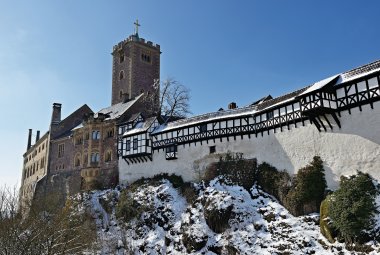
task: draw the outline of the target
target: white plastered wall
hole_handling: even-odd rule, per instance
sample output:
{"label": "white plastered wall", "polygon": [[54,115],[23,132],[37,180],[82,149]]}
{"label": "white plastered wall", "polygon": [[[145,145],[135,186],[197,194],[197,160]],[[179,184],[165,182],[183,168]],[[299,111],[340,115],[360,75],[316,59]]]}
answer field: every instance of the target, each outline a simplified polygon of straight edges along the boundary
{"label": "white plastered wall", "polygon": [[[178,160],[165,160],[165,150],[154,151],[153,160],[148,162],[128,165],[123,159],[119,160],[120,183],[130,183],[142,177],[150,177],[161,172],[174,173],[183,177],[185,181],[197,180],[209,163],[219,160],[220,154],[228,151],[244,153],[244,158],[256,158],[260,162],[266,161],[280,170],[284,169],[291,174],[296,173],[298,169],[308,164],[315,155],[319,155],[324,163],[326,177],[329,188],[336,189],[341,175],[348,175],[355,174],[357,170],[370,173],[375,178],[380,180],[380,102],[376,102],[372,110],[369,105],[362,106],[362,112],[358,107],[351,110],[351,114],[347,111],[341,112],[340,122],[342,127],[338,127],[331,116],[327,116],[333,127],[332,131],[326,122],[327,131],[320,132],[308,120],[303,127],[301,123],[297,123],[297,129],[293,124],[288,131],[286,126],[281,133],[279,129],[269,131],[255,137],[254,133],[249,139],[246,134],[241,140],[241,136],[233,137],[223,138],[222,142],[218,139],[212,140],[200,142],[178,146]],[[209,146],[216,146],[216,154],[209,154]]]}

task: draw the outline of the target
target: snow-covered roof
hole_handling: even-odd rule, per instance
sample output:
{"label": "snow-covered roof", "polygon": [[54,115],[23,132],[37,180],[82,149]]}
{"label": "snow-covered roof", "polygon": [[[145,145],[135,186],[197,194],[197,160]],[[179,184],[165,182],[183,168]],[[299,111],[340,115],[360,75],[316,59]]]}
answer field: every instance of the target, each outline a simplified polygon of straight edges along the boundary
{"label": "snow-covered roof", "polygon": [[356,68],[348,71],[341,74],[339,79],[336,85],[350,81],[356,79],[360,78],[364,76],[369,75],[376,72],[380,71],[380,60],[378,60],[373,62]]}
{"label": "snow-covered roof", "polygon": [[101,109],[101,110],[94,115],[95,118],[97,118],[99,114],[99,113],[108,115],[109,117],[106,118],[106,120],[116,119],[120,117],[123,114],[136,102],[141,98],[143,94],[140,94],[140,95],[136,97],[132,100],[128,101],[124,103],[122,102],[111,106],[106,108]]}
{"label": "snow-covered roof", "polygon": [[175,121],[167,123],[166,125],[162,125],[151,133],[156,133],[165,132],[174,129],[180,128],[186,126],[194,125],[215,120],[220,120],[242,116],[248,116],[262,112],[274,107],[291,101],[295,99],[295,97],[305,91],[309,87],[306,87],[299,90],[283,95],[279,97],[263,101],[259,104],[228,110],[220,111],[209,113]]}
{"label": "snow-covered roof", "polygon": [[82,128],[83,126],[82,122],[81,124],[80,124],[72,129],[72,130],[76,130]]}
{"label": "snow-covered roof", "polygon": [[257,100],[250,104],[251,106],[256,105],[258,105],[266,101],[273,99],[271,95],[268,95],[264,97],[259,99],[260,100]]}
{"label": "snow-covered roof", "polygon": [[152,133],[156,133],[173,129],[179,128],[184,126],[193,125],[204,122],[219,119],[224,119],[238,116],[247,115],[253,114],[256,113],[256,106],[248,106],[248,107],[232,109],[232,110],[219,111],[200,115],[171,122],[167,123],[166,125],[162,125]]}
{"label": "snow-covered roof", "polygon": [[134,128],[130,130],[125,132],[123,135],[124,136],[129,136],[143,132],[145,132],[150,128],[153,123],[157,118],[158,117],[152,117],[148,118],[142,122],[138,122]]}
{"label": "snow-covered roof", "polygon": [[269,96],[261,99],[246,107],[223,111],[219,111],[200,115],[167,123],[166,125],[162,125],[156,129],[153,133],[165,132],[174,129],[206,122],[218,119],[219,120],[240,116],[256,114],[279,106],[280,105],[288,103],[297,99],[300,95],[304,95],[317,90],[321,89],[327,85],[331,84],[333,86],[365,76],[375,72],[380,71],[380,61],[375,61],[375,62],[359,67],[343,73],[337,74],[317,82],[311,85],[281,96],[271,99]]}
{"label": "snow-covered roof", "polygon": [[301,95],[307,94],[314,91],[318,90],[333,82],[334,82],[334,86],[354,80],[371,74],[380,71],[380,61],[376,61],[371,63],[370,63],[351,70],[341,73],[332,76],[317,82],[313,84],[304,92]]}
{"label": "snow-covered roof", "polygon": [[140,115],[141,117],[141,112],[133,114],[131,116],[127,121],[128,122],[132,122],[136,120]]}
{"label": "snow-covered roof", "polygon": [[332,82],[340,76],[341,75],[335,75],[333,76],[332,76],[317,82],[312,85],[302,93],[299,95],[302,95],[310,93],[320,89],[324,87]]}

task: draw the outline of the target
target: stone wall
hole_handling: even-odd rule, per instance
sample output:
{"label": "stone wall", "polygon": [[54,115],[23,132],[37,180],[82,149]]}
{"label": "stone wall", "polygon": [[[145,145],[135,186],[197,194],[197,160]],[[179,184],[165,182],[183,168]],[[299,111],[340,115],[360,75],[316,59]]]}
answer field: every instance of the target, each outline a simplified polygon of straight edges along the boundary
{"label": "stone wall", "polygon": [[35,190],[36,184],[39,180],[43,178],[47,173],[48,166],[49,144],[50,138],[49,133],[47,133],[37,141],[24,155],[24,160],[22,177],[20,191],[20,199],[21,203],[28,202],[33,198]]}
{"label": "stone wall", "polygon": [[[127,100],[133,98],[141,94],[142,91],[147,92],[152,91],[154,80],[160,78],[160,48],[155,45],[146,43],[143,39],[134,37],[134,40],[127,40],[120,43],[118,47],[114,48],[113,54],[112,83],[112,98],[111,103],[113,105],[124,101],[126,94],[128,94]],[[142,60],[142,54],[148,54],[150,57],[150,62]],[[120,78],[120,72],[123,71],[123,78]],[[120,61],[120,56],[124,56],[123,61]],[[120,98],[120,92],[124,95]]]}
{"label": "stone wall", "polygon": [[[74,145],[71,137],[70,136],[66,136],[66,137],[51,141],[50,149],[49,162],[49,173],[51,174],[55,174],[65,172],[69,172],[73,170],[74,147]],[[64,148],[64,150],[63,154],[59,155],[59,148],[62,144]]]}
{"label": "stone wall", "polygon": [[61,172],[53,174],[46,176],[38,182],[36,187],[35,194],[35,198],[43,198],[51,195],[58,199],[59,205],[63,207],[68,196],[70,196],[80,192],[81,191],[82,179],[80,175],[80,171],[72,171],[68,172]]}

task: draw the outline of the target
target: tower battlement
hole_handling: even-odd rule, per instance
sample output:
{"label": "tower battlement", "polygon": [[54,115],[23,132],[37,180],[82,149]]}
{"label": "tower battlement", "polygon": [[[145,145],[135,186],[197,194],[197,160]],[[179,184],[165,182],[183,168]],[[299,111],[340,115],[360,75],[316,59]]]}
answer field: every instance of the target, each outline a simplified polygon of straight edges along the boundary
{"label": "tower battlement", "polygon": [[135,35],[130,35],[130,36],[117,44],[113,46],[113,52],[122,50],[124,45],[125,45],[131,42],[137,42],[142,44],[148,47],[160,50],[160,45],[158,44],[156,44],[151,41],[147,41],[143,38],[141,38]]}
{"label": "tower battlement", "polygon": [[155,44],[151,41],[147,41],[143,38],[140,38],[137,31],[126,39],[113,46],[112,54],[113,58],[112,96],[111,101],[112,105],[126,101],[138,96],[145,92],[151,95],[155,94],[153,83],[160,78],[160,55],[161,53],[159,44]]}

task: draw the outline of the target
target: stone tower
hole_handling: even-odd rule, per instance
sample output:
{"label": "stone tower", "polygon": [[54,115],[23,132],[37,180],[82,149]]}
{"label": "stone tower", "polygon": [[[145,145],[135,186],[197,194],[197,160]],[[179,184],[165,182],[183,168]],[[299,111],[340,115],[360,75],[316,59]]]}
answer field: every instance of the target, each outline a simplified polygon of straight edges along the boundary
{"label": "stone tower", "polygon": [[155,93],[154,82],[160,78],[160,45],[154,44],[150,41],[146,41],[138,36],[138,23],[137,21],[135,33],[113,47],[113,51],[112,90],[112,105],[126,101],[139,95],[144,91],[147,95]]}

